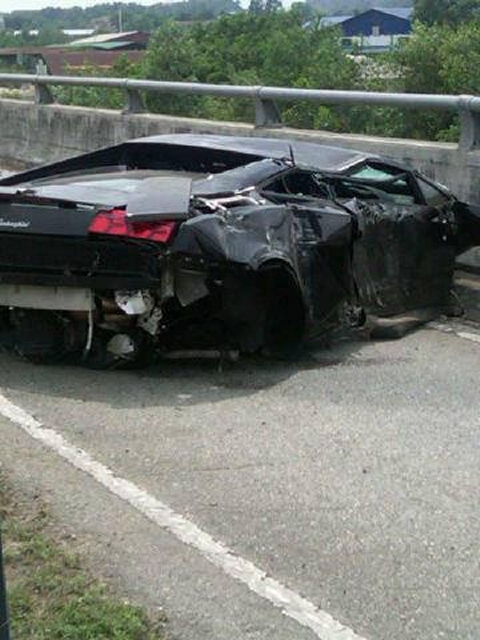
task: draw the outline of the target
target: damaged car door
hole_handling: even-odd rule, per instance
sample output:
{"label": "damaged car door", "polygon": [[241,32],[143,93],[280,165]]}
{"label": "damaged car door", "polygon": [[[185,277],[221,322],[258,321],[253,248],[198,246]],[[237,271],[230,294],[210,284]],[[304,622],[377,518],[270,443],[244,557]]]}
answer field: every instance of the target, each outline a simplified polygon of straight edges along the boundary
{"label": "damaged car door", "polygon": [[413,173],[397,167],[379,162],[367,162],[353,171],[348,175],[363,185],[373,187],[378,197],[356,203],[360,236],[354,247],[354,259],[356,279],[361,303],[367,313],[388,316],[415,309],[435,309],[437,313],[451,306],[451,288],[455,256],[453,199],[437,190],[425,180],[421,182]]}

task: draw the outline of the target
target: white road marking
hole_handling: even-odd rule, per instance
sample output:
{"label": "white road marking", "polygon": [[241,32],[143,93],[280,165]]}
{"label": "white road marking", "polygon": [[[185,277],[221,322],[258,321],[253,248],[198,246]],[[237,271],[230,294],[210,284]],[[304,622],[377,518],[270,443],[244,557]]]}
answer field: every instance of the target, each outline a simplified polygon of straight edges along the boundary
{"label": "white road marking", "polygon": [[461,338],[475,342],[480,343],[480,334],[470,333],[472,332],[470,332],[461,331],[456,333],[457,336]]}
{"label": "white road marking", "polygon": [[473,342],[480,343],[480,333],[471,332],[462,330],[454,326],[445,323],[437,322],[431,322],[427,325],[431,328],[444,333],[453,334],[460,338]]}
{"label": "white road marking", "polygon": [[104,487],[182,542],[197,550],[201,555],[228,575],[245,584],[250,590],[282,610],[282,613],[313,631],[316,636],[322,640],[366,640],[339,622],[330,615],[276,580],[267,576],[265,572],[251,562],[240,557],[222,543],[214,540],[210,535],[157,499],[133,483],[117,476],[107,467],[93,458],[85,451],[71,444],[60,434],[53,429],[45,427],[32,416],[10,401],[0,392],[0,414],[17,425],[30,436],[55,452],[75,467],[91,476]]}

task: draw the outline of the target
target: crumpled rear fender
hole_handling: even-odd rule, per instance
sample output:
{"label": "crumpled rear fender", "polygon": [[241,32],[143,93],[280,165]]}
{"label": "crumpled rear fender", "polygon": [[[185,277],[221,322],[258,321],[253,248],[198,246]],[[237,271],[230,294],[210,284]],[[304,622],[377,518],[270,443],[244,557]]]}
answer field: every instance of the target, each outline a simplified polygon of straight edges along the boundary
{"label": "crumpled rear fender", "polygon": [[[264,316],[266,324],[266,345],[283,344],[300,341],[306,330],[311,331],[315,326],[324,324],[326,318],[333,318],[335,311],[345,300],[355,297],[351,270],[352,216],[342,209],[329,206],[314,208],[267,204],[263,206],[238,207],[221,214],[206,214],[194,217],[183,223],[171,248],[172,255],[198,257],[222,274],[224,294],[224,308],[230,310],[229,316],[232,321],[238,320],[238,306],[250,309],[253,301],[258,301],[253,311],[246,314],[254,323]],[[249,302],[239,303],[245,287],[238,291],[238,284],[245,284],[249,292]]]}
{"label": "crumpled rear fender", "polygon": [[247,266],[255,271],[267,258],[276,257],[292,262],[296,253],[294,226],[292,213],[287,207],[281,206],[269,205],[261,207],[255,206],[238,208],[223,215],[215,214],[203,215],[190,219],[182,225],[170,250],[175,253],[201,256],[208,260],[233,263]]}

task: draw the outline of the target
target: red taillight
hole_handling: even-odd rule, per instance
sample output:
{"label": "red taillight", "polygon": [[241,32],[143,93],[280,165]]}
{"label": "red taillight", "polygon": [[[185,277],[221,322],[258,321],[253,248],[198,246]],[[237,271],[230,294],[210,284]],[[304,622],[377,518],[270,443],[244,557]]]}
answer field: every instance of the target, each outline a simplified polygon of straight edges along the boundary
{"label": "red taillight", "polygon": [[167,243],[172,237],[177,226],[177,222],[167,221],[152,221],[132,222],[126,218],[126,212],[124,209],[100,210],[90,224],[89,233],[116,235],[149,240],[162,243]]}

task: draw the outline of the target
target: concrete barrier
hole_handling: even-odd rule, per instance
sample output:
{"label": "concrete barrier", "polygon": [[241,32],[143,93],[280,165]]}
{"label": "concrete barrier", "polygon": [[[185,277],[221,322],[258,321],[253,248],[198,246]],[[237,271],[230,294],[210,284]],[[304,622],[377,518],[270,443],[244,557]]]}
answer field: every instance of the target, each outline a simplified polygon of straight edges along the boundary
{"label": "concrete barrier", "polygon": [[[30,102],[8,99],[0,99],[0,158],[8,162],[20,162],[31,165],[54,161],[117,143],[132,138],[165,133],[183,133],[188,132],[251,136],[266,136],[299,139],[329,145],[342,146],[391,157],[406,163],[449,187],[463,200],[480,203],[480,151],[464,151],[455,144],[365,136],[283,128],[257,129],[250,124],[222,122],[148,114],[124,114],[117,111],[60,105],[40,105]],[[480,264],[480,251],[476,251],[474,262]]]}
{"label": "concrete barrier", "polygon": [[0,99],[0,157],[10,161],[21,161],[32,165],[52,161],[117,143],[132,138],[157,134],[190,132],[232,135],[288,137],[331,145],[344,146],[391,157],[408,163],[433,178],[452,188],[461,198],[480,202],[480,151],[462,151],[454,144],[366,136],[284,128],[256,129],[250,124],[222,122],[148,114],[123,114],[117,111],[58,105],[37,105],[31,102],[7,99]]}

